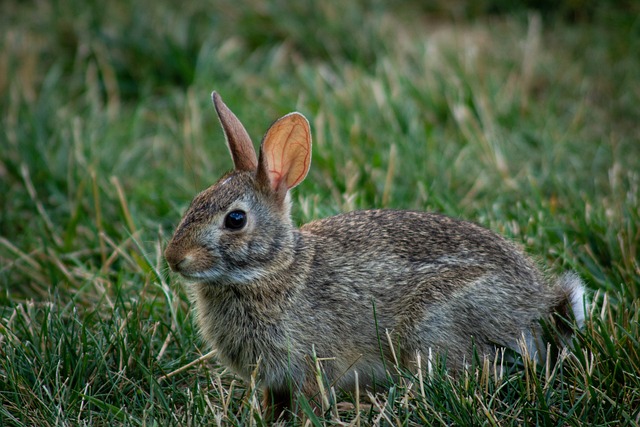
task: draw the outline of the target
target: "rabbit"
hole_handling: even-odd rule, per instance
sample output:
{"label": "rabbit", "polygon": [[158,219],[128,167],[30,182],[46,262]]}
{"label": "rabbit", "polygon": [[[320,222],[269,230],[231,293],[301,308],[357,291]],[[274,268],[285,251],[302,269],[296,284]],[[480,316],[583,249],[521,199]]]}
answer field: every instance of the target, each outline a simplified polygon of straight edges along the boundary
{"label": "rabbit", "polygon": [[166,248],[165,257],[171,269],[186,278],[201,334],[216,350],[220,362],[247,380],[255,369],[264,389],[264,406],[274,416],[292,410],[296,395],[312,399],[318,390],[312,354],[323,359],[322,365],[327,379],[343,389],[354,389],[356,370],[362,388],[387,377],[385,364],[396,357],[403,366],[415,365],[416,355],[443,354],[448,369],[459,370],[476,354],[490,356],[502,347],[517,349],[519,340],[524,336],[532,352],[540,332],[540,320],[572,314],[578,327],[585,321],[585,286],[573,272],[550,281],[519,247],[495,233],[476,224],[435,213],[397,210],[360,210],[317,220],[296,228],[290,216],[290,191],[306,177],[311,162],[311,134],[308,120],[298,112],[287,114],[272,124],[264,136],[258,157],[246,129],[214,91],[212,97],[235,168],[193,199]]}

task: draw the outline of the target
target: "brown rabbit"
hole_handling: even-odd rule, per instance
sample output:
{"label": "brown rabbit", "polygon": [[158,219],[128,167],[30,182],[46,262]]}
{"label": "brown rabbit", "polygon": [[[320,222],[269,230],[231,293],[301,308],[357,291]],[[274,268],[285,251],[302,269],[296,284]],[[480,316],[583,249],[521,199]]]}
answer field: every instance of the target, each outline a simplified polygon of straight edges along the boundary
{"label": "brown rabbit", "polygon": [[318,357],[328,358],[322,363],[328,379],[347,389],[354,387],[354,371],[358,372],[360,385],[367,386],[377,378],[385,378],[385,361],[392,357],[385,331],[389,331],[401,364],[409,367],[418,353],[425,355],[432,351],[445,355],[448,368],[457,369],[472,357],[473,344],[480,355],[493,355],[499,347],[517,348],[517,341],[524,335],[532,352],[540,331],[539,320],[573,312],[578,324],[584,322],[584,284],[571,273],[550,282],[517,246],[498,235],[476,224],[433,213],[391,210],[355,211],[315,221],[296,229],[291,221],[289,191],[304,179],[311,164],[311,136],[308,121],[299,113],[288,114],[274,123],[263,138],[259,158],[243,125],[214,91],[213,100],[236,168],[194,198],[164,253],[171,269],[188,279],[202,335],[217,351],[220,361],[245,378],[249,378],[259,360],[259,377],[265,389],[265,403],[278,413],[292,407],[291,397],[300,392],[311,398],[318,389],[310,357],[314,348]]}

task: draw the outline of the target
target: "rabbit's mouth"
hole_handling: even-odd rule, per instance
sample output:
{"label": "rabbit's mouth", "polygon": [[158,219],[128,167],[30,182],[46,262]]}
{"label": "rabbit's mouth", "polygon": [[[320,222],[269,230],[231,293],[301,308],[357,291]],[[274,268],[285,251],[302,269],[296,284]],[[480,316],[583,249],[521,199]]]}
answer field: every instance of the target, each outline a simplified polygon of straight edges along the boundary
{"label": "rabbit's mouth", "polygon": [[206,270],[202,271],[181,272],[179,273],[186,279],[192,281],[210,281],[215,282],[221,279],[224,275],[220,272],[216,270]]}
{"label": "rabbit's mouth", "polygon": [[227,271],[223,268],[210,268],[202,271],[190,271],[178,272],[186,279],[193,282],[208,283],[218,285],[240,285],[249,283],[260,279],[264,274],[263,270],[256,268],[247,268],[240,270],[235,269],[231,271]]}
{"label": "rabbit's mouth", "polygon": [[180,274],[184,277],[190,279],[200,279],[216,275],[220,265],[220,258],[206,248],[200,247],[185,248],[182,246],[169,244],[165,252],[165,257],[172,271]]}
{"label": "rabbit's mouth", "polygon": [[248,262],[241,262],[237,260],[232,260],[220,256],[213,246],[198,246],[185,249],[179,245],[170,244],[165,251],[165,257],[171,269],[191,282],[209,283],[218,285],[233,284],[243,285],[258,280],[265,275],[265,270],[263,265],[254,266]]}

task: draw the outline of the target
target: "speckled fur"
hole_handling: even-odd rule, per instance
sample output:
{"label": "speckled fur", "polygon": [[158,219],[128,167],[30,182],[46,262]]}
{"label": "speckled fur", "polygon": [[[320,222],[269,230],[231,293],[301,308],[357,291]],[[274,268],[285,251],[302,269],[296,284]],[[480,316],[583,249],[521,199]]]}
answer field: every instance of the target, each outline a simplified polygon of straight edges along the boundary
{"label": "speckled fur", "polygon": [[[259,377],[266,389],[265,400],[280,410],[289,407],[290,387],[311,396],[316,390],[311,357],[312,348],[321,359],[328,378],[344,388],[353,388],[353,370],[358,371],[361,386],[385,376],[383,359],[392,359],[385,331],[390,333],[404,365],[412,364],[418,351],[424,357],[431,351],[446,354],[448,367],[458,370],[471,355],[473,342],[480,354],[492,355],[499,346],[514,346],[523,333],[536,333],[540,319],[548,318],[556,311],[568,313],[582,295],[582,284],[575,280],[547,280],[529,258],[513,243],[475,224],[432,213],[388,210],[356,211],[312,222],[296,229],[291,222],[289,197],[270,190],[259,173],[246,166],[255,164],[255,157],[244,162],[236,157],[251,150],[249,141],[233,142],[234,135],[227,135],[228,144],[246,144],[231,150],[235,163],[244,166],[226,175],[194,199],[165,251],[170,267],[190,279],[190,289],[202,335],[217,350],[220,361],[247,379],[260,361]],[[229,211],[240,208],[248,213],[247,225],[240,231],[229,231],[224,228],[224,217]],[[220,101],[215,105],[222,120],[237,120]],[[224,129],[238,128],[236,121]]]}

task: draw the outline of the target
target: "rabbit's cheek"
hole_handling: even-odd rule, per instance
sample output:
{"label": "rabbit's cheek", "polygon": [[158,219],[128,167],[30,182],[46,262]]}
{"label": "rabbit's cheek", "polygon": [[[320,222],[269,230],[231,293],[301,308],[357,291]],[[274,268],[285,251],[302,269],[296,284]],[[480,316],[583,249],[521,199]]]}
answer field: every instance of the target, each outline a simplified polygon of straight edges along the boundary
{"label": "rabbit's cheek", "polygon": [[218,244],[218,247],[225,260],[238,258],[243,259],[247,258],[248,242],[248,236],[242,232],[237,232],[226,236],[222,236]]}

